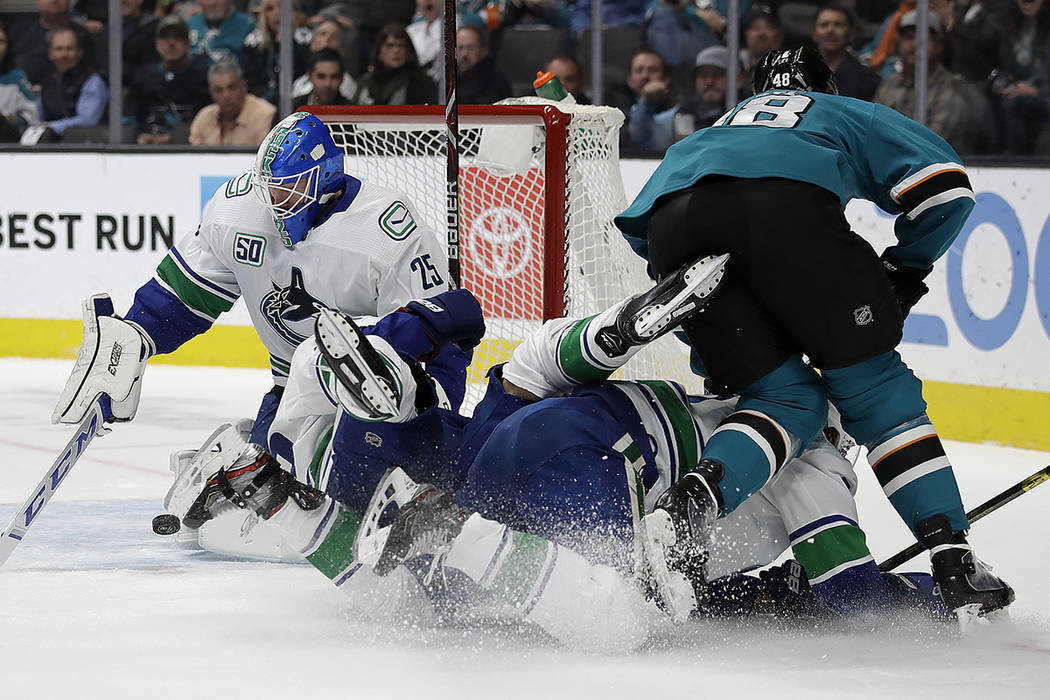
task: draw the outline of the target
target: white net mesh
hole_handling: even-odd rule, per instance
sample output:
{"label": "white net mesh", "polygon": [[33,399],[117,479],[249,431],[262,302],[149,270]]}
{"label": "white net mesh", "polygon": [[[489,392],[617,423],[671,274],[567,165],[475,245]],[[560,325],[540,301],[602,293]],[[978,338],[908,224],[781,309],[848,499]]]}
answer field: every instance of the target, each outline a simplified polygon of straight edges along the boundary
{"label": "white net mesh", "polygon": [[[518,98],[481,110],[465,108],[460,113],[460,213],[462,285],[481,299],[490,333],[476,352],[469,376],[468,409],[481,397],[485,371],[493,364],[504,361],[525,335],[547,318],[560,315],[582,316],[594,314],[651,285],[643,261],[633,253],[611,221],[626,205],[618,158],[618,132],[624,117],[614,108],[557,104],[557,111],[540,107],[554,104],[537,98]],[[446,188],[445,125],[443,113],[406,108],[403,115],[361,113],[348,106],[346,113],[322,115],[346,156],[347,173],[407,193],[430,228],[444,241],[446,226]],[[652,344],[617,376],[673,378],[698,391],[702,383],[689,372],[685,346],[669,336]],[[545,255],[551,245],[560,248],[553,261],[547,263]],[[568,122],[564,135],[552,122]]]}

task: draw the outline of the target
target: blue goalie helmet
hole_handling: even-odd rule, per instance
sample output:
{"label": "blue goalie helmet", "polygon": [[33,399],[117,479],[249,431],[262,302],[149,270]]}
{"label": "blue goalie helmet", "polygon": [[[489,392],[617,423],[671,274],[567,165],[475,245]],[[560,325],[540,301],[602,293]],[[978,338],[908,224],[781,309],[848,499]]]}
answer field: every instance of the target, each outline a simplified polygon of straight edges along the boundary
{"label": "blue goalie helmet", "polygon": [[285,245],[290,247],[304,239],[313,225],[322,206],[344,189],[343,155],[336,145],[327,126],[317,116],[307,113],[294,113],[281,121],[271,130],[260,146],[253,169],[253,186],[256,193],[269,210]]}
{"label": "blue goalie helmet", "polygon": [[754,70],[752,85],[755,94],[775,89],[792,89],[833,94],[838,94],[837,82],[834,74],[817,49],[810,45],[806,44],[796,49],[788,50],[774,50],[766,53],[759,61]]}

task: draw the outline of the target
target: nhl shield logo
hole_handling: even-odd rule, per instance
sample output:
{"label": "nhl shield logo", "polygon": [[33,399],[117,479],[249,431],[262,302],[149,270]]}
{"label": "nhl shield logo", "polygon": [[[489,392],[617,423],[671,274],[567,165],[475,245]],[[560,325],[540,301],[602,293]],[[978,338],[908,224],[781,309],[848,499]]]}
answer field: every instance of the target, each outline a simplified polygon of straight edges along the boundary
{"label": "nhl shield logo", "polygon": [[862,326],[870,324],[873,320],[873,315],[869,305],[865,305],[854,310],[854,320],[857,325]]}

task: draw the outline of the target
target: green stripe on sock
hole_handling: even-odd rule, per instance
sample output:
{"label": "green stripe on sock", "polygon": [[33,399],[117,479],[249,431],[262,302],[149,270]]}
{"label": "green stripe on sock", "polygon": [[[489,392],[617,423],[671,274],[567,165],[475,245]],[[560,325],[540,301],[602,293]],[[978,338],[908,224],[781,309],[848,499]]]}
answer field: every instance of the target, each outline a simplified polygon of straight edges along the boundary
{"label": "green stripe on sock", "polygon": [[336,521],[317,549],[313,553],[306,557],[309,562],[329,579],[333,580],[353,563],[353,543],[362,520],[362,515],[353,509],[337,504]]}
{"label": "green stripe on sock", "polygon": [[812,580],[839,566],[844,563],[870,556],[863,530],[853,525],[844,524],[820,532],[792,546],[794,556],[804,568],[808,577]]}
{"label": "green stripe on sock", "polygon": [[333,436],[334,426],[324,434],[317,447],[309,465],[309,471],[312,481],[315,485],[320,483],[320,472],[324,456]]}
{"label": "green stripe on sock", "polygon": [[680,468],[686,470],[692,470],[699,461],[699,446],[696,426],[688,409],[683,403],[681,397],[668,383],[657,380],[645,380],[640,382],[650,388],[656,396],[657,401],[664,410],[671,425],[675,445],[677,449]]}
{"label": "green stripe on sock", "polygon": [[594,366],[584,355],[582,347],[582,334],[585,327],[596,316],[591,316],[575,323],[559,344],[558,351],[559,364],[562,370],[570,379],[579,384],[591,384],[608,379],[614,370],[610,370]]}
{"label": "green stripe on sock", "polygon": [[169,255],[163,259],[157,269],[157,276],[169,286],[185,305],[213,319],[232,308],[233,302],[212,293],[199,286],[187,276],[183,272]]}
{"label": "green stripe on sock", "polygon": [[514,532],[512,538],[513,549],[494,578],[490,590],[498,596],[518,607],[525,605],[529,595],[535,586],[543,568],[550,544],[547,540],[527,533]]}

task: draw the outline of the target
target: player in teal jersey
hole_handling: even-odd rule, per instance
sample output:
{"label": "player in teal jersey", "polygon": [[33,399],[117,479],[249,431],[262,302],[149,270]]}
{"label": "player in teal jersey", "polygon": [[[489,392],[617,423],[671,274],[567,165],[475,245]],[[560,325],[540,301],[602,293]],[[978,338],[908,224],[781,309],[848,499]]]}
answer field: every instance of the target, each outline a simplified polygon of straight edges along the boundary
{"label": "player in teal jersey", "polygon": [[[696,470],[671,487],[659,500],[675,530],[677,541],[667,552],[671,563],[693,548],[698,533],[760,488],[809,442],[825,424],[828,399],[841,411],[845,430],[868,448],[869,460],[888,498],[919,540],[930,549],[933,571],[945,601],[953,610],[981,615],[1012,603],[1014,591],[975,558],[965,538],[968,523],[951,466],[926,412],[921,383],[895,352],[908,311],[928,290],[923,280],[956,237],[973,207],[974,197],[965,169],[951,146],[927,128],[886,107],[838,95],[833,74],[814,48],[767,53],[755,70],[754,93],[715,123],[673,146],[631,206],[615,222],[658,279],[700,254],[730,253],[724,289],[704,313],[683,323],[699,367],[712,385],[742,396],[735,413],[726,418],[706,446]],[[896,242],[880,255],[850,229],[842,210],[853,197],[868,200],[896,216]]]}

